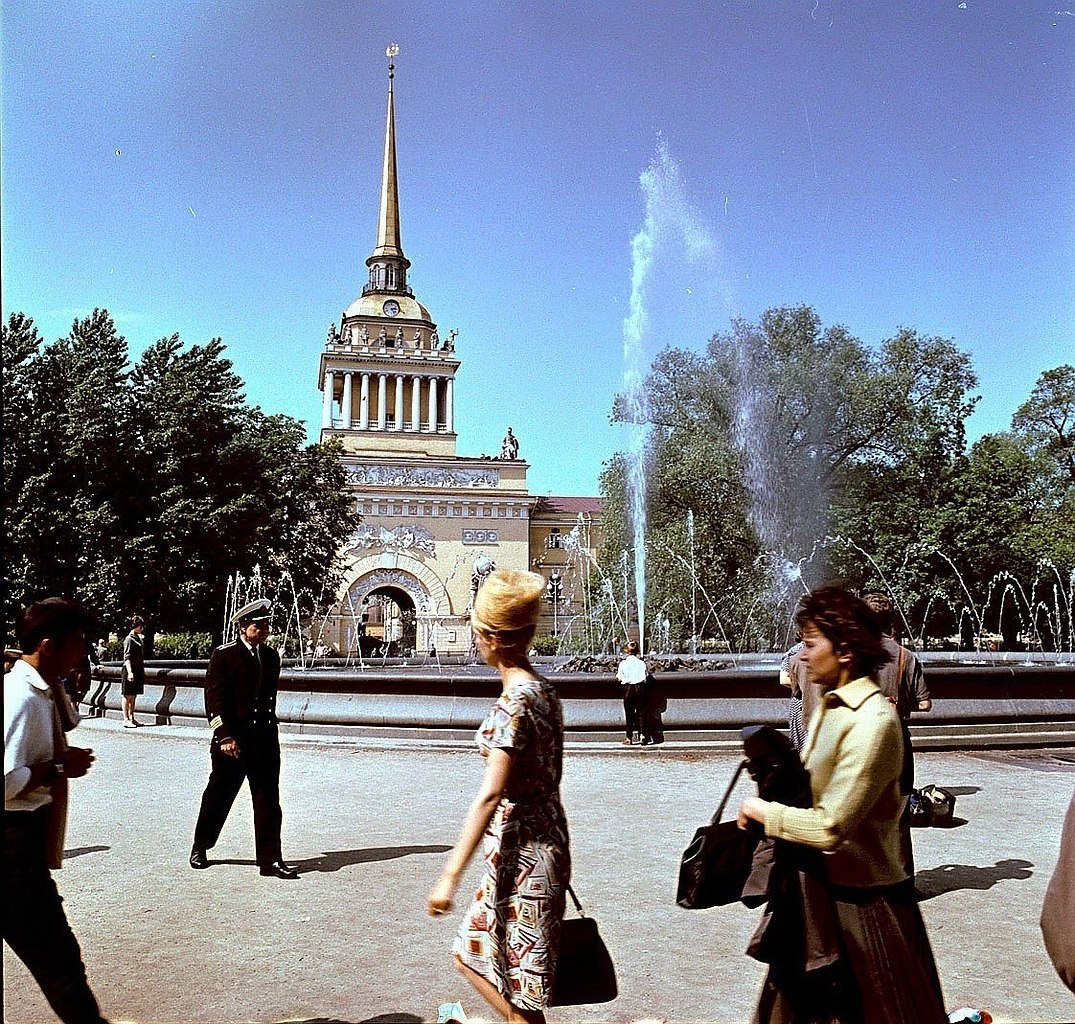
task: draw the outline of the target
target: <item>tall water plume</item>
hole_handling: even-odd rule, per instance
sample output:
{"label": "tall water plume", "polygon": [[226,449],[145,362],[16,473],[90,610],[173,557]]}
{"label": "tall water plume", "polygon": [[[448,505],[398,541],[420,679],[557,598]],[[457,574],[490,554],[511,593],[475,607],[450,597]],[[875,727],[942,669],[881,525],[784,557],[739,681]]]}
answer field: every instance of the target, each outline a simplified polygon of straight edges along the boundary
{"label": "tall water plume", "polygon": [[681,252],[691,263],[708,259],[716,252],[713,242],[687,198],[678,167],[663,140],[659,137],[655,157],[639,177],[645,208],[644,222],[631,243],[632,272],[629,312],[623,323],[624,372],[624,415],[629,424],[629,439],[627,455],[627,489],[633,544],[634,580],[640,642],[645,645],[647,451],[650,432],[648,399],[643,386],[649,367],[645,343],[649,330],[648,297],[655,268],[666,256],[677,257]]}

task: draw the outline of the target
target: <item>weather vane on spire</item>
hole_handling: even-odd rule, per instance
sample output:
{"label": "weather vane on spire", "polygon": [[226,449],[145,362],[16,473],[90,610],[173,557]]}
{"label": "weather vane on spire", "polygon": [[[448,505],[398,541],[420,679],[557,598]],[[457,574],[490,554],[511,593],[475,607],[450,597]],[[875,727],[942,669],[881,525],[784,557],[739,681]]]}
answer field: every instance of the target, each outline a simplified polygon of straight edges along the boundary
{"label": "weather vane on spire", "polygon": [[389,61],[389,77],[390,79],[394,77],[394,58],[399,54],[400,50],[398,44],[392,43],[386,49],[386,56]]}

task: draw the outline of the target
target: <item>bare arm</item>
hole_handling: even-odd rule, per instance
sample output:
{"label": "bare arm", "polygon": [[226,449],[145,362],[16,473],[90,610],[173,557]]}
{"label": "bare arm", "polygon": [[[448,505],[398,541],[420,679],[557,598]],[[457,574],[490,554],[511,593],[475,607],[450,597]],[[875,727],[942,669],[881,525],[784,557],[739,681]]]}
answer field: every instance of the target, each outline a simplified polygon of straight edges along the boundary
{"label": "bare arm", "polygon": [[428,913],[436,917],[452,909],[454,893],[460,878],[478,845],[507,787],[513,765],[512,752],[501,748],[493,748],[488,753],[485,772],[481,786],[471,805],[458,839],[447,860],[440,876],[428,896]]}

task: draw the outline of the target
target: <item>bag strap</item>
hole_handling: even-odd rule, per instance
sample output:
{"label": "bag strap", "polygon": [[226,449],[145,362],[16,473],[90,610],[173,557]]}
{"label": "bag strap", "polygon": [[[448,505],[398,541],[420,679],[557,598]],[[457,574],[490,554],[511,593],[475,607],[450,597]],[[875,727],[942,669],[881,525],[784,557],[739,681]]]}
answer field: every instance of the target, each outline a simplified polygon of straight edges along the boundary
{"label": "bag strap", "polygon": [[721,819],[725,807],[741,773],[747,765],[748,759],[744,758],[740,762],[736,769],[716,811],[711,820],[710,824],[717,824]]}
{"label": "bag strap", "polygon": [[570,883],[567,887],[567,891],[580,917],[587,917]]}

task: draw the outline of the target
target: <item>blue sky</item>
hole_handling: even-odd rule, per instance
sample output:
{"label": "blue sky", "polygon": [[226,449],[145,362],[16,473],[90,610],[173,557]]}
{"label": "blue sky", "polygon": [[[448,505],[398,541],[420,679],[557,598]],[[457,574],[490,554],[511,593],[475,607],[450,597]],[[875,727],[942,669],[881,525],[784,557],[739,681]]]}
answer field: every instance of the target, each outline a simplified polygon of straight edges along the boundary
{"label": "blue sky", "polygon": [[[627,442],[607,417],[624,372],[623,332],[632,290],[632,242],[648,215],[639,176],[667,150],[655,206],[653,265],[638,295],[646,315],[643,343],[650,354],[669,342],[698,349],[735,314],[754,320],[766,307],[804,302],[873,345],[905,326],[952,339],[973,355],[982,397],[970,435],[1003,429],[1042,371],[1075,359],[1075,17],[1056,2],[624,2],[610,3],[123,2],[6,2],[3,11],[3,307],[28,313],[50,341],[96,306],[109,308],[135,357],[156,338],[177,332],[190,344],[220,335],[254,403],[319,425],[317,367],[328,324],[359,294],[375,239],[385,104],[385,46],[397,42],[397,123],[403,242],[416,294],[445,332],[458,328],[457,424],[460,455],[496,451],[507,424],[519,435],[534,493],[595,494],[601,463]],[[703,242],[691,258],[676,224]]]}

